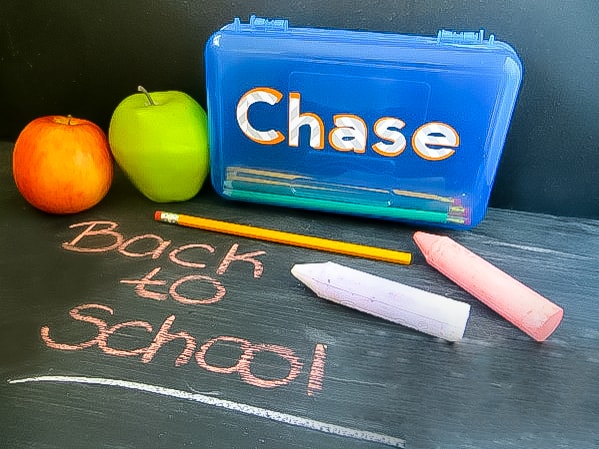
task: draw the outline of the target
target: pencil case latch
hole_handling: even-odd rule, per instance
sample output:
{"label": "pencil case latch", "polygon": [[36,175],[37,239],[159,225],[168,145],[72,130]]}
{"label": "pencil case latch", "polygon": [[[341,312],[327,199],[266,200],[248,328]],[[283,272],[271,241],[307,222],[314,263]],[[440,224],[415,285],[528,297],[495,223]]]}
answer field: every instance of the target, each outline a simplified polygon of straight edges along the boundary
{"label": "pencil case latch", "polygon": [[438,31],[437,38],[437,43],[439,44],[443,43],[466,44],[481,44],[494,45],[494,35],[490,35],[488,40],[485,43],[484,36],[484,31],[482,28],[477,32],[458,32],[442,29]]}
{"label": "pencil case latch", "polygon": [[[284,19],[270,19],[259,17],[255,15],[251,15],[249,23],[249,29],[256,31],[281,31],[285,32],[288,31],[288,20]],[[235,17],[234,22],[234,27],[235,31],[241,31],[242,28],[240,19]]]}

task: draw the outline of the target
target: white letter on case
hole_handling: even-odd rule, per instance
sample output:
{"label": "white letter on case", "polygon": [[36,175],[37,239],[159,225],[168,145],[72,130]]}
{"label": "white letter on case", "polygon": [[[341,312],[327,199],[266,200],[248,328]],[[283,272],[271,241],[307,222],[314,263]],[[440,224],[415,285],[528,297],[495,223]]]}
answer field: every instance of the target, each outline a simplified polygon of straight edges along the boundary
{"label": "white letter on case", "polygon": [[265,87],[251,89],[242,96],[237,105],[236,112],[237,121],[240,128],[245,135],[253,141],[261,144],[272,145],[279,143],[286,138],[281,132],[273,129],[265,131],[256,130],[250,123],[248,117],[248,111],[251,105],[255,103],[262,102],[273,105],[279,102],[283,96],[280,92],[274,89]]}
{"label": "white letter on case", "polygon": [[451,156],[455,153],[455,149],[459,144],[459,136],[453,127],[440,122],[429,122],[417,129],[412,138],[412,145],[415,152],[421,157],[427,160],[439,161],[447,158]]}
{"label": "white letter on case", "polygon": [[324,149],[324,125],[322,119],[314,113],[300,113],[300,103],[301,97],[299,92],[291,92],[289,99],[288,117],[289,135],[289,146],[294,147],[299,147],[299,128],[304,125],[310,126],[310,146],[315,149]]}
{"label": "white letter on case", "polygon": [[365,153],[367,134],[367,128],[363,119],[355,115],[344,115],[340,114],[334,116],[334,123],[336,127],[331,130],[329,134],[329,142],[334,149],[340,151],[352,151],[356,153]]}
{"label": "white letter on case", "polygon": [[406,147],[406,140],[404,136],[400,131],[405,125],[403,121],[399,119],[391,117],[383,117],[378,119],[374,125],[374,133],[381,139],[392,142],[389,145],[382,142],[378,142],[372,145],[373,150],[378,154],[389,157],[395,157],[402,153]]}

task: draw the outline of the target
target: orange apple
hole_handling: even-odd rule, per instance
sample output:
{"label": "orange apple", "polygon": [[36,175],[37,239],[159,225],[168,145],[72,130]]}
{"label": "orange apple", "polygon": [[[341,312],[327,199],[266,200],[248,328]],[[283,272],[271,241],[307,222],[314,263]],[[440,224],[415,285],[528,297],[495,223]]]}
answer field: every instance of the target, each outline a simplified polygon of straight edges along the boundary
{"label": "orange apple", "polygon": [[111,186],[113,175],[113,161],[106,136],[100,127],[88,120],[62,116],[45,116],[33,120],[21,131],[14,146],[13,159],[13,176],[19,191],[30,204],[43,211],[56,214],[66,214],[75,213],[91,208],[103,199]]}

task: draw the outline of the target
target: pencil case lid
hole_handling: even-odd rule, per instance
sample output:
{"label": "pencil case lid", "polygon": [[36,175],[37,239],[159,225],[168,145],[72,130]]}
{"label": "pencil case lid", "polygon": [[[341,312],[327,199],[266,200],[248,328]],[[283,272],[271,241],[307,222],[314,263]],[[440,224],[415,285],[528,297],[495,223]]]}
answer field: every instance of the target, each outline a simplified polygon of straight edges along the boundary
{"label": "pencil case lid", "polygon": [[211,178],[216,191],[226,198],[376,217],[459,229],[472,227],[483,220],[524,71],[518,56],[509,45],[483,33],[440,30],[436,36],[420,36],[360,31],[291,27],[285,19],[268,19],[252,16],[248,24],[236,19],[212,35],[205,47],[206,76],[211,154]]}

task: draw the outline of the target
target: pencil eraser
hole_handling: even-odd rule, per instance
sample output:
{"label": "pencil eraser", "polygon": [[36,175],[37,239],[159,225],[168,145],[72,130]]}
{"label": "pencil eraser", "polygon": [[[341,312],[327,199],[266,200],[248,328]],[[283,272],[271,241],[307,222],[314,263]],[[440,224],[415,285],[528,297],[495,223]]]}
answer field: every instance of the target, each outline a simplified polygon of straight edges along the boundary
{"label": "pencil eraser", "polygon": [[429,264],[531,337],[538,341],[544,341],[553,333],[560,323],[563,317],[563,309],[557,305],[450,238],[418,231],[413,237]]}

